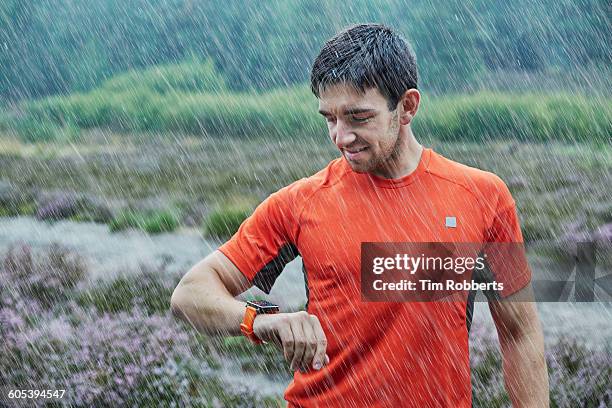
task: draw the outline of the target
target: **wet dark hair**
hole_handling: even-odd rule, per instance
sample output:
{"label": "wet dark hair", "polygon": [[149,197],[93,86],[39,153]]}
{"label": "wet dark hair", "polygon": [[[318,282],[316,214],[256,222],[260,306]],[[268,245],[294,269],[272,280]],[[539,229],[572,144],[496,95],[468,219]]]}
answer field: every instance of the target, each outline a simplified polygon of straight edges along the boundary
{"label": "wet dark hair", "polygon": [[345,29],[327,41],[314,62],[311,73],[311,90],[317,98],[327,86],[343,83],[353,86],[357,91],[364,92],[370,88],[377,88],[386,99],[390,110],[394,110],[405,91],[412,88],[417,88],[417,68],[416,57],[409,43],[400,35],[388,27],[378,24],[358,24]]}

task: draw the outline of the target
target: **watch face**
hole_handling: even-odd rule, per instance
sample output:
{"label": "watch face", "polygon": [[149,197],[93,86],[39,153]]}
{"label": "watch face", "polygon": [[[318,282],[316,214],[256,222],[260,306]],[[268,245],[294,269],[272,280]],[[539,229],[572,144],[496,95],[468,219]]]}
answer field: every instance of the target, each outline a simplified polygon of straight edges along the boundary
{"label": "watch face", "polygon": [[276,305],[270,302],[263,300],[259,300],[261,301],[247,301],[247,305],[249,305],[253,307],[257,310],[258,313],[275,313],[279,311],[279,307]]}

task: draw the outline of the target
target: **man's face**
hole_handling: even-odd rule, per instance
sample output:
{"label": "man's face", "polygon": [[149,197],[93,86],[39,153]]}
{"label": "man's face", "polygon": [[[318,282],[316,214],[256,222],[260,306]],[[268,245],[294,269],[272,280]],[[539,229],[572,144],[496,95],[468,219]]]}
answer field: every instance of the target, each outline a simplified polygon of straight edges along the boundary
{"label": "man's face", "polygon": [[400,127],[397,110],[389,111],[387,101],[377,88],[369,88],[363,94],[347,84],[330,85],[319,95],[319,111],[326,119],[331,140],[334,142],[353,170],[360,173],[379,173],[385,164],[399,156],[399,131]]}

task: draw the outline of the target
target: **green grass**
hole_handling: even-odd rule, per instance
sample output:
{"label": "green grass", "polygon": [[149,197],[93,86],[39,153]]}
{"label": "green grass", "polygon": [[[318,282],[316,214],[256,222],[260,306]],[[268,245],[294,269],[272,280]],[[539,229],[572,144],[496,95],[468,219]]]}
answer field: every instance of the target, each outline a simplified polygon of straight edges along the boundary
{"label": "green grass", "polygon": [[31,216],[35,214],[37,209],[35,202],[26,202],[21,204],[11,203],[6,204],[0,203],[0,217],[28,216]]}
{"label": "green grass", "polygon": [[212,59],[202,61],[195,60],[177,64],[157,66],[143,70],[133,70],[116,76],[103,83],[100,88],[113,93],[118,93],[140,89],[148,89],[159,94],[170,94],[180,92],[205,92],[218,93],[227,89],[226,81],[215,68]]}
{"label": "green grass", "polygon": [[179,221],[177,217],[173,212],[165,210],[147,211],[140,212],[130,209],[128,209],[121,212],[109,222],[109,228],[112,233],[130,228],[140,229],[151,234],[174,231],[179,225]]}
{"label": "green grass", "polygon": [[[139,71],[135,70],[113,77],[99,87],[88,92],[46,98],[22,103],[19,117],[12,117],[8,112],[0,112],[0,129],[16,132],[25,142],[52,141],[72,141],[81,137],[84,129],[102,128],[118,132],[145,132],[182,133],[205,137],[226,138],[228,134],[243,139],[256,138],[297,139],[327,132],[325,123],[317,112],[317,101],[306,84],[258,93],[238,93],[229,91],[223,78],[210,61],[200,62],[196,61],[174,65],[166,65]],[[558,141],[567,142],[577,141],[605,145],[612,133],[612,105],[609,98],[557,92],[541,94],[531,93],[480,92],[439,97],[423,96],[419,112],[414,121],[415,133],[447,141],[483,141],[513,139],[536,142]]]}
{"label": "green grass", "polygon": [[[230,236],[253,207],[273,192],[300,178],[314,174],[338,154],[326,135],[300,140],[241,139],[183,138],[174,140],[165,135],[120,135],[96,131],[86,135],[92,142],[67,146],[52,143],[28,145],[0,137],[0,179],[11,180],[18,188],[67,189],[98,195],[109,200],[124,200],[131,202],[152,198],[163,200],[165,208],[185,207],[186,203],[203,203],[214,211],[205,219],[204,229],[212,235]],[[451,159],[495,173],[508,183],[516,202],[527,242],[558,236],[566,223],[583,218],[588,229],[611,221],[609,208],[605,204],[610,202],[609,187],[612,183],[612,150],[610,145],[599,147],[592,144],[532,143],[513,141],[494,141],[487,143],[446,141],[434,139],[425,134],[415,134],[418,140]],[[148,217],[143,213],[128,211],[117,216],[111,228],[115,230],[132,227],[158,231],[174,228],[174,222],[163,216]],[[511,184],[512,178],[524,178],[524,183]],[[147,228],[146,218],[152,220]]]}
{"label": "green grass", "polygon": [[226,239],[232,236],[239,228],[242,223],[252,212],[252,208],[246,207],[239,208],[233,207],[218,209],[211,213],[204,221],[204,234],[210,237]]}
{"label": "green grass", "polygon": [[519,94],[483,92],[469,95],[457,95],[435,99],[424,99],[414,124],[416,134],[427,134],[440,140],[451,141],[486,141],[504,139],[517,139],[522,141],[541,142],[553,141],[562,142],[591,142],[604,145],[612,132],[612,106],[606,98],[596,99],[580,95],[559,93],[541,94]]}
{"label": "green grass", "polygon": [[[54,97],[23,103],[24,119],[14,119],[13,130],[25,141],[31,142],[61,139],[58,135],[67,123],[82,129],[105,128],[122,132],[146,131],[167,132],[178,132],[206,136],[224,137],[229,134],[239,135],[243,138],[264,135],[271,137],[293,137],[321,132],[326,127],[316,112],[317,102],[306,86],[257,94],[234,93],[227,91],[222,87],[205,91],[176,86],[163,92],[145,75],[142,81],[134,80],[137,85],[131,87],[115,85],[103,86],[88,93]],[[34,128],[39,132],[24,131],[17,125],[23,120],[36,124],[46,124]],[[10,118],[6,126],[11,128]],[[136,72],[129,76],[138,76]],[[121,79],[120,83],[129,82]]]}

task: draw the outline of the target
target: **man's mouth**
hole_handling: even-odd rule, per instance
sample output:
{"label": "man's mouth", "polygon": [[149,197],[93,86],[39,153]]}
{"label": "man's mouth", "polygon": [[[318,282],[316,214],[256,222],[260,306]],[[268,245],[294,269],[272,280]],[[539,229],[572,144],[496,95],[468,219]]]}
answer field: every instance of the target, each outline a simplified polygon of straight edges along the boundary
{"label": "man's mouth", "polygon": [[354,154],[358,153],[368,148],[366,147],[360,147],[362,148],[350,149],[345,149],[345,151],[349,153]]}
{"label": "man's mouth", "polygon": [[367,147],[362,147],[362,148],[344,149],[347,160],[354,160],[358,159],[361,154],[362,156],[362,152],[363,152],[369,148]]}

